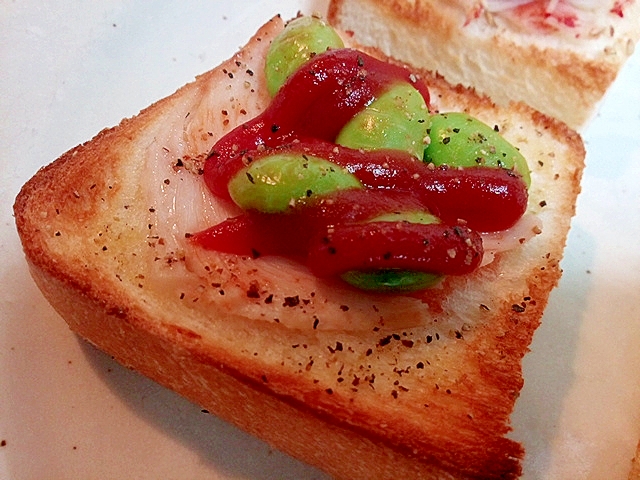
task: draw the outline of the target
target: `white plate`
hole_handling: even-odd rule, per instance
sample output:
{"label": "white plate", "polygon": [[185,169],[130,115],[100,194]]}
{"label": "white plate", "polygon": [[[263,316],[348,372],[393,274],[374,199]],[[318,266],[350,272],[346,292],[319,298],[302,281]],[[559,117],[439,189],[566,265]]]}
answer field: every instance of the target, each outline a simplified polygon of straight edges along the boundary
{"label": "white plate", "polygon": [[[123,368],[73,335],[43,298],[29,277],[14,226],[10,207],[21,185],[38,169],[72,147],[162,97],[231,55],[270,16],[279,12],[287,19],[298,11],[324,11],[327,0],[309,1],[202,2],[73,2],[3,1],[0,8],[0,131],[1,163],[0,322],[0,479],[68,478],[323,479],[323,474],[272,449],[150,381]],[[589,155],[580,199],[563,265],[565,272],[560,287],[556,289],[525,363],[525,387],[515,409],[513,437],[525,442],[527,451],[526,478],[625,479],[640,431],[640,153],[640,54],[630,60],[585,135]]]}

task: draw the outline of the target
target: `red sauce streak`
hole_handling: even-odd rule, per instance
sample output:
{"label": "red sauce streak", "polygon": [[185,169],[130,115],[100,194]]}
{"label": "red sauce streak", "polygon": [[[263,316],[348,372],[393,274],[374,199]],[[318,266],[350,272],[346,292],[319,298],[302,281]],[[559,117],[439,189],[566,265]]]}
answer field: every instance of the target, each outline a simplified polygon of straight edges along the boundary
{"label": "red sauce streak", "polygon": [[333,227],[330,235],[319,235],[312,240],[307,263],[313,273],[322,277],[337,275],[344,272],[353,270],[368,271],[382,269],[400,269],[442,273],[446,275],[460,275],[471,273],[480,263],[483,254],[482,241],[478,234],[460,226],[452,227],[442,224],[431,224],[427,225],[403,222],[371,222],[364,224],[340,224]]}
{"label": "red sauce streak", "polygon": [[424,210],[419,199],[409,193],[386,192],[382,194],[373,190],[349,190],[336,193],[287,213],[269,214],[249,211],[196,234],[192,240],[205,248],[223,252],[256,257],[264,255],[280,255],[304,260],[313,273],[319,276],[331,276],[350,270],[373,270],[381,268],[401,268],[457,275],[471,272],[480,264],[483,252],[480,235],[465,227],[442,224],[423,225],[404,222],[364,222],[389,211]]}
{"label": "red sauce streak", "polygon": [[304,205],[293,208],[285,213],[271,214],[249,210],[236,217],[230,218],[201,232],[195,234],[192,238],[195,242],[209,249],[242,255],[285,255],[293,257],[303,257],[307,255],[312,237],[321,232],[325,232],[333,226],[343,223],[361,223],[385,213],[396,211],[422,211],[425,206],[410,192],[381,192],[365,189],[352,189],[335,192],[327,196],[319,197]]}

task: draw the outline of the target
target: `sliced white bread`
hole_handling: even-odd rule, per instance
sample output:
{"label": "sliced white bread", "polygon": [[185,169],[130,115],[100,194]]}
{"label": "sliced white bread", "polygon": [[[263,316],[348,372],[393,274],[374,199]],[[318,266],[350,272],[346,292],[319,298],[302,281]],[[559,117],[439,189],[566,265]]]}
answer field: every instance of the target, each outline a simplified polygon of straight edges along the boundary
{"label": "sliced white bread", "polygon": [[436,288],[414,297],[364,294],[312,276],[304,267],[278,257],[247,258],[196,249],[185,237],[230,215],[234,210],[214,198],[203,185],[199,164],[217,139],[237,125],[261,112],[268,103],[262,66],[270,40],[284,28],[281,18],[274,18],[230,60],[114,128],[107,129],[38,172],[21,190],[14,207],[16,221],[32,276],[50,302],[75,332],[118,360],[282,450],[340,478],[515,478],[521,473],[522,446],[506,437],[513,405],[522,386],[521,363],[553,287],[561,276],[560,262],[579,187],[584,151],[580,136],[561,123],[520,104],[500,108],[471,90],[452,86],[429,72],[415,72],[428,83],[436,110],[466,111],[500,130],[526,157],[533,175],[528,208],[542,230],[469,276],[448,278]]}

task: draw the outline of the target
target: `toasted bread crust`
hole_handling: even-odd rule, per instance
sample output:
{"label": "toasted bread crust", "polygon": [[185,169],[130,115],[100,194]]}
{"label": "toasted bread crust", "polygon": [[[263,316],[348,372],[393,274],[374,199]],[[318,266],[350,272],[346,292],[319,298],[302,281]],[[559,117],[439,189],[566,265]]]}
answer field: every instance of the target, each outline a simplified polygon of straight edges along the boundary
{"label": "toasted bread crust", "polygon": [[[238,56],[116,127],[104,131],[89,142],[77,147],[37,173],[22,189],[14,206],[16,221],[32,276],[47,298],[75,332],[120,361],[283,450],[340,478],[514,478],[521,473],[522,446],[504,436],[510,430],[508,419],[522,385],[521,363],[548,299],[561,274],[559,264],[579,185],[584,151],[580,137],[564,125],[519,104],[503,110],[466,88],[449,86],[441,77],[420,71],[432,90],[435,108],[466,110],[500,126],[534,156],[534,180],[541,183],[532,190],[532,210],[544,218],[542,234],[467,278],[452,279],[422,301],[436,322],[460,326],[454,330],[439,330],[435,323],[388,330],[377,328],[359,332],[296,330],[271,322],[212,309],[209,314],[171,298],[171,290],[141,288],[149,279],[136,270],[154,262],[156,253],[147,247],[148,204],[137,198],[146,175],[139,155],[151,147],[166,120],[204,91],[216,88],[220,71],[233,66]],[[274,19],[258,33],[247,48],[273,37],[282,27],[281,19]],[[188,285],[195,273],[180,269]],[[148,276],[154,269],[140,270]]]}
{"label": "toasted bread crust", "polygon": [[[566,42],[559,38],[547,38],[493,26],[482,17],[476,21],[483,26],[470,25],[464,10],[456,2],[389,0],[376,1],[364,0],[334,0],[330,3],[328,18],[338,29],[354,32],[354,40],[361,44],[375,46],[389,55],[418,67],[440,72],[449,82],[472,86],[504,106],[510,101],[521,101],[550,116],[561,119],[573,128],[582,128],[593,114],[595,108],[617,75],[622,65],[631,54],[640,36],[640,27],[632,20],[638,17],[640,6],[637,2],[629,2],[623,19],[614,14],[612,20],[617,25],[602,25],[603,33],[597,38],[587,35],[581,36],[585,41]],[[601,17],[610,16],[607,9]],[[623,22],[626,28],[620,28],[617,24]]]}

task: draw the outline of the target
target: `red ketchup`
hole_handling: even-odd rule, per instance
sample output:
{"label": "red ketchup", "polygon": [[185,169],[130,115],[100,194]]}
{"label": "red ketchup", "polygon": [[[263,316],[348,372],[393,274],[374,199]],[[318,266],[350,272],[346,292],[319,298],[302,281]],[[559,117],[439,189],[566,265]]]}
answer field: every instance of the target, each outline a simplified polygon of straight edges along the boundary
{"label": "red ketchup", "polygon": [[305,205],[296,207],[285,213],[271,214],[249,211],[196,234],[192,239],[205,248],[242,255],[250,255],[256,258],[263,255],[278,255],[296,258],[307,263],[312,272],[319,276],[332,276],[351,270],[397,269],[436,272],[444,274],[459,274],[470,273],[481,263],[483,250],[480,235],[467,227],[442,224],[427,225],[404,222],[375,221],[375,217],[391,211],[424,211],[424,201],[408,192],[386,192],[382,194],[374,190],[353,189],[336,192]]}
{"label": "red ketchup", "polygon": [[[270,154],[287,151],[320,157],[345,168],[359,179],[365,189],[337,191],[277,214],[248,211],[192,236],[192,242],[204,248],[247,256],[276,255],[292,257],[304,262],[318,277],[333,276],[352,270],[398,269],[457,275],[471,272],[481,263],[483,251],[480,236],[477,232],[499,231],[512,227],[527,209],[527,189],[519,175],[505,169],[478,167],[463,168],[433,167],[404,152],[394,150],[362,151],[335,145],[335,139],[342,128],[353,116],[395,82],[409,82],[429,101],[428,89],[403,68],[380,61],[361,52],[349,49],[339,49],[317,55],[294,74],[280,90],[268,108],[256,118],[234,129],[214,145],[205,165],[204,178],[209,189],[220,198],[230,200],[228,182],[250,163]],[[383,222],[374,220],[384,213],[429,211],[443,222],[429,225],[404,222]]]}

